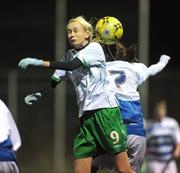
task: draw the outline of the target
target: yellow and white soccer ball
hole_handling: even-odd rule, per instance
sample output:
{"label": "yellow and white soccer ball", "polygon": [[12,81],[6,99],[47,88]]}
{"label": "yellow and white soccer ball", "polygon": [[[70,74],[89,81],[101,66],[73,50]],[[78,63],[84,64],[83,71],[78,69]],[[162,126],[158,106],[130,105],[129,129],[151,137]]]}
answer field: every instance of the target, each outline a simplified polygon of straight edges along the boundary
{"label": "yellow and white soccer ball", "polygon": [[110,45],[115,44],[116,41],[121,39],[123,35],[123,27],[121,23],[117,18],[111,16],[107,16],[105,17],[104,17],[99,20],[98,21],[95,28],[95,31],[97,39],[98,41],[98,37],[104,44]]}

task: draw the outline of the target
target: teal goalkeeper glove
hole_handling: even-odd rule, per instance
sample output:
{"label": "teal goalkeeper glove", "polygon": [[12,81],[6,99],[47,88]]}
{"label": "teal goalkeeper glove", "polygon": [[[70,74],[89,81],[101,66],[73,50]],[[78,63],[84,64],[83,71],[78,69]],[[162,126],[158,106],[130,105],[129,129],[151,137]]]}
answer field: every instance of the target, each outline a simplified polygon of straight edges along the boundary
{"label": "teal goalkeeper glove", "polygon": [[41,97],[41,93],[39,92],[36,93],[27,95],[24,99],[25,103],[28,105],[32,105],[34,102],[38,101]]}
{"label": "teal goalkeeper glove", "polygon": [[28,57],[23,59],[19,62],[18,66],[23,69],[26,69],[29,65],[38,66],[42,66],[43,64],[43,60],[41,60],[34,58],[30,58]]}

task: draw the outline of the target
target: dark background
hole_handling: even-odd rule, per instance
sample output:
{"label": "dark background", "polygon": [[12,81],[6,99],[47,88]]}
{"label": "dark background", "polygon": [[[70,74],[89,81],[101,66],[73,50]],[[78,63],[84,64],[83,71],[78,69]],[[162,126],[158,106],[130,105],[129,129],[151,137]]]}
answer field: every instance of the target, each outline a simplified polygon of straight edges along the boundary
{"label": "dark background", "polygon": [[[0,7],[0,55],[1,59],[0,68],[0,95],[2,100],[8,105],[8,74],[12,71],[18,74],[18,118],[17,123],[22,139],[23,144],[18,153],[18,157],[19,163],[24,173],[52,173],[53,168],[54,136],[54,95],[52,92],[50,95],[31,107],[26,106],[23,101],[24,96],[35,91],[43,85],[48,82],[52,72],[40,70],[28,70],[23,71],[18,68],[18,63],[21,58],[27,57],[35,57],[53,60],[55,59],[55,0],[17,0],[15,1],[2,1]],[[149,113],[146,117],[150,117],[153,104],[160,98],[164,98],[168,103],[168,111],[169,115],[175,118],[180,122],[180,116],[179,101],[180,75],[179,38],[179,15],[180,7],[178,1],[150,0],[150,11],[149,46],[149,65],[158,61],[161,54],[167,54],[172,57],[171,61],[163,71],[149,80]],[[124,30],[122,41],[127,46],[133,43],[138,43],[138,0],[119,0],[103,1],[67,0],[67,20],[78,15],[83,15],[88,19],[95,17],[99,18],[107,15],[116,17],[122,22]],[[77,108],[74,90],[70,82],[67,82],[67,91],[66,96],[67,100],[66,115],[66,152],[67,172],[72,169],[72,157],[73,139],[75,135],[78,124],[77,119]]]}
{"label": "dark background", "polygon": [[[24,1],[20,0],[18,1],[2,1],[0,8],[0,40],[1,60],[0,67],[10,67],[17,68],[18,61],[23,57],[29,56],[44,57],[54,57],[55,29],[55,1],[51,0],[41,1],[43,0],[33,1],[28,0]],[[180,8],[177,0],[168,1],[157,0],[150,0],[150,63],[154,62],[159,58],[160,54],[165,53],[173,57],[171,62],[168,66],[168,68],[179,68],[180,62],[178,47],[179,35],[179,12]],[[89,19],[93,16],[98,18],[107,15],[111,15],[117,17],[122,22],[124,29],[124,34],[122,40],[127,46],[131,43],[138,42],[138,0],[128,1],[123,0],[121,1],[111,0],[111,2],[98,2],[94,0],[89,1],[79,0],[78,1],[68,0],[67,3],[67,19],[79,15],[83,15]]]}
{"label": "dark background", "polygon": [[178,5],[178,1],[174,0],[170,1],[157,0],[159,1],[153,0],[151,0],[150,3],[150,62],[153,63],[154,61],[154,57],[156,57],[163,53],[170,55],[173,58],[167,68],[174,69],[179,69],[180,65],[179,50],[178,52],[180,34],[179,33],[180,29],[179,22],[180,5]]}

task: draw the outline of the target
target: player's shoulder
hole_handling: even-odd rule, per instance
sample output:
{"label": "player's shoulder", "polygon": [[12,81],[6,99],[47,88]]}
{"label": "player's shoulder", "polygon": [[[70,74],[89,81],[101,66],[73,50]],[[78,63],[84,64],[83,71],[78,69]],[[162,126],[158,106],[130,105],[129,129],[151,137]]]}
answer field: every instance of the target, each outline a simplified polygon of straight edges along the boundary
{"label": "player's shoulder", "polygon": [[140,76],[142,76],[146,75],[147,67],[146,65],[140,62],[138,62],[140,63],[136,62],[131,64],[133,64],[133,67],[132,67],[136,73]]}
{"label": "player's shoulder", "polygon": [[164,120],[165,121],[170,124],[170,123],[173,124],[171,123],[175,124],[178,123],[176,119],[172,117],[165,117]]}
{"label": "player's shoulder", "polygon": [[95,41],[91,42],[90,41],[89,46],[100,46],[101,48],[101,44],[97,42],[93,42]]}
{"label": "player's shoulder", "polygon": [[6,107],[5,103],[0,99],[0,108],[5,107]]}
{"label": "player's shoulder", "polygon": [[87,46],[83,47],[85,48],[80,51],[81,52],[86,52],[86,54],[91,54],[92,56],[92,54],[104,56],[104,52],[102,47],[99,43],[95,42],[90,42]]}
{"label": "player's shoulder", "polygon": [[86,47],[90,49],[95,49],[95,50],[99,49],[103,50],[103,49],[100,43],[94,42],[90,42]]}
{"label": "player's shoulder", "polygon": [[1,100],[0,101],[0,111],[5,113],[8,112],[9,112],[9,110],[6,104]]}
{"label": "player's shoulder", "polygon": [[81,49],[80,50],[79,52],[92,52],[90,53],[99,51],[103,52],[103,48],[102,47],[99,43],[95,42],[90,42],[89,44],[85,46]]}
{"label": "player's shoulder", "polygon": [[177,120],[172,117],[165,117],[162,122],[162,124],[166,127],[170,128],[174,128],[179,127],[179,124]]}
{"label": "player's shoulder", "polygon": [[143,69],[148,67],[143,63],[139,62],[133,62],[135,63],[131,63],[136,67],[139,68],[143,68]]}
{"label": "player's shoulder", "polygon": [[112,61],[106,62],[107,66],[114,66],[123,67],[126,68],[124,67],[134,66],[132,64],[126,61],[119,60],[116,60]]}

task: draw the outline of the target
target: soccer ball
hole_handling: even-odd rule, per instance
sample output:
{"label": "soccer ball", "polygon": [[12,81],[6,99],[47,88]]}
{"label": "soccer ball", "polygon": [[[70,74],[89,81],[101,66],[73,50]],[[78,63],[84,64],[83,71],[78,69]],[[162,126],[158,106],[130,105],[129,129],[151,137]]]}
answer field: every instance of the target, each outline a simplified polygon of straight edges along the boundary
{"label": "soccer ball", "polygon": [[98,21],[95,28],[95,32],[96,34],[97,40],[99,39],[100,40],[105,44],[110,45],[115,44],[116,41],[121,39],[121,38],[123,34],[123,27],[121,23],[117,18],[111,16],[107,16],[105,17],[104,17],[99,20]]}

